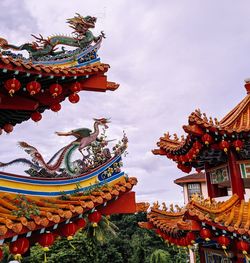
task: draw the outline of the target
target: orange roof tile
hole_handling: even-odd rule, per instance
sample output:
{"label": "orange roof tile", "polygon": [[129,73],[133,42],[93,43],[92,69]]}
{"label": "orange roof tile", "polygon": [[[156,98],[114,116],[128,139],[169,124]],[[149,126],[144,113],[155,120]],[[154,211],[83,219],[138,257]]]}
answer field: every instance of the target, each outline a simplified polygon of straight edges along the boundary
{"label": "orange roof tile", "polygon": [[[40,197],[40,198],[30,196],[20,197],[4,193],[0,193],[0,239],[10,238],[10,237],[27,233],[27,232],[49,227],[62,222],[76,217],[97,206],[104,204],[109,201],[115,199],[126,192],[130,191],[137,182],[136,178],[131,177],[127,181],[123,180],[117,183],[112,187],[103,186],[101,189],[93,191],[87,195],[83,193],[72,195],[68,195],[63,198],[59,198],[55,197],[49,198]],[[27,208],[25,212],[24,206]]]}

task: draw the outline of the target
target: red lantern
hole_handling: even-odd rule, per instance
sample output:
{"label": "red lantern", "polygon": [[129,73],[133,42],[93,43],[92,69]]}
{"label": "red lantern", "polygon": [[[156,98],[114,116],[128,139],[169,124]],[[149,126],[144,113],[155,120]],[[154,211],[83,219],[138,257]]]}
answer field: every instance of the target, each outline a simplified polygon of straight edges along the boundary
{"label": "red lantern", "polygon": [[55,238],[54,234],[50,233],[43,233],[45,234],[41,234],[38,238],[38,242],[41,246],[45,248],[45,250],[49,250],[48,249],[52,244],[53,246],[54,240],[55,242]]}
{"label": "red lantern", "polygon": [[197,151],[196,152],[198,151],[199,153],[199,151],[202,147],[202,145],[199,141],[195,141],[193,144],[193,148]]}
{"label": "red lantern", "polygon": [[53,97],[56,97],[62,93],[62,86],[60,84],[56,83],[51,85],[50,84],[49,90]]}
{"label": "red lantern", "polygon": [[230,240],[227,236],[223,235],[221,236],[220,236],[217,238],[217,242],[221,245],[224,250],[228,248],[226,247],[230,244]]}
{"label": "red lantern", "polygon": [[41,89],[41,84],[39,82],[35,81],[32,81],[28,83],[26,87],[27,91],[29,92],[31,96],[37,94]]}
{"label": "red lantern", "polygon": [[35,122],[37,122],[41,120],[42,118],[42,116],[40,112],[33,112],[31,115],[31,119]]}
{"label": "red lantern", "polygon": [[101,213],[97,211],[93,211],[95,212],[89,214],[88,216],[88,220],[91,222],[93,227],[97,227],[98,223],[101,221],[102,217]]}
{"label": "red lantern", "polygon": [[10,253],[14,254],[15,255],[15,259],[21,260],[19,259],[21,259],[21,255],[26,253],[28,251],[29,247],[29,240],[26,238],[20,238],[15,241],[11,243],[10,243],[9,247]]}
{"label": "red lantern", "polygon": [[77,225],[74,223],[67,223],[69,224],[62,225],[61,230],[62,235],[66,237],[67,237],[68,240],[72,240],[75,233],[76,233],[77,229]]}
{"label": "red lantern", "polygon": [[19,81],[15,78],[11,78],[13,79],[9,79],[5,81],[4,85],[5,87],[8,91],[10,95],[10,96],[14,96],[12,95],[21,88],[21,84],[20,81]]}
{"label": "red lantern", "polygon": [[212,234],[210,230],[206,228],[202,228],[200,231],[200,237],[206,241],[210,241],[210,240],[212,236]]}
{"label": "red lantern", "polygon": [[55,112],[57,112],[61,110],[61,106],[60,103],[55,104],[51,105],[51,110]]}
{"label": "red lantern", "polygon": [[204,145],[208,145],[207,146],[213,142],[213,137],[209,134],[208,133],[204,134],[201,138],[202,142],[206,144]]}
{"label": "red lantern", "polygon": [[13,131],[13,125],[9,124],[5,124],[3,127],[4,131],[7,133],[9,133]]}
{"label": "red lantern", "polygon": [[77,82],[73,83],[70,87],[70,88],[73,93],[77,93],[77,92],[81,91],[81,83],[80,82]]}
{"label": "red lantern", "polygon": [[249,243],[245,241],[241,240],[240,239],[237,243],[237,249],[241,251],[242,251],[243,254],[246,255],[248,254],[249,248]]}
{"label": "red lantern", "polygon": [[195,236],[194,232],[188,232],[186,236],[186,238],[189,244],[194,244],[196,239],[196,234]]}
{"label": "red lantern", "polygon": [[227,153],[229,148],[230,148],[230,143],[224,140],[222,140],[219,144],[220,149],[224,151],[226,153]]}
{"label": "red lantern", "polygon": [[233,146],[234,146],[237,152],[238,152],[243,148],[244,144],[241,140],[238,139],[233,142]]}
{"label": "red lantern", "polygon": [[75,103],[79,102],[80,98],[78,94],[74,93],[72,94],[70,94],[68,98],[71,103]]}
{"label": "red lantern", "polygon": [[83,218],[79,218],[79,219],[75,221],[76,226],[77,224],[77,229],[84,229],[85,228],[87,223],[86,222]]}

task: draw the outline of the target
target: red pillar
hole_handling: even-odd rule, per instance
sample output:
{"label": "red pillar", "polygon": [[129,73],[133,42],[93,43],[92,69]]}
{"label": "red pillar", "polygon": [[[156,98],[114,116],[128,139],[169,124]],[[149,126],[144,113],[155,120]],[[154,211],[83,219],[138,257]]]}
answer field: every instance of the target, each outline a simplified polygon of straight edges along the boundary
{"label": "red pillar", "polygon": [[231,186],[233,194],[237,194],[241,200],[243,200],[245,191],[244,188],[244,183],[242,177],[241,179],[241,174],[239,165],[235,162],[237,161],[235,155],[235,153],[231,150],[229,150],[228,153],[228,165],[230,174],[231,182]]}
{"label": "red pillar", "polygon": [[218,197],[218,191],[217,187],[218,189],[217,185],[213,184],[211,184],[210,175],[210,173],[206,171],[205,173],[206,175],[207,188],[208,192],[208,195],[211,199],[212,198]]}

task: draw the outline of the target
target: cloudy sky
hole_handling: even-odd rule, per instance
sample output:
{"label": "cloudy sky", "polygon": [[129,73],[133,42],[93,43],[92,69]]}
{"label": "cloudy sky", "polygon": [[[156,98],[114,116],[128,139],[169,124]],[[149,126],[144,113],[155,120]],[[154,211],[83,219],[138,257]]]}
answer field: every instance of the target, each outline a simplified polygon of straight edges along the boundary
{"label": "cloudy sky", "polygon": [[[32,40],[30,34],[49,36],[54,33],[71,33],[65,21],[77,12],[83,15],[92,15],[98,18],[95,31],[96,36],[103,29],[107,36],[99,53],[102,62],[110,64],[111,68],[108,73],[109,80],[120,83],[119,89],[114,92],[100,93],[82,92],[80,102],[75,106],[66,101],[62,103],[62,109],[58,114],[49,111],[43,114],[43,118],[38,124],[30,121],[17,126],[11,135],[2,135],[0,152],[1,162],[26,155],[17,147],[16,142],[20,140],[26,141],[35,146],[48,158],[59,148],[63,146],[67,141],[54,135],[54,130],[65,131],[80,127],[92,127],[92,117],[111,117],[112,121],[109,130],[110,138],[120,138],[124,129],[129,137],[129,154],[124,160],[125,169],[129,175],[137,177],[139,181],[136,191],[138,201],[154,201],[182,202],[182,189],[174,184],[172,180],[185,175],[171,162],[163,157],[151,155],[151,151],[164,132],[183,134],[182,125],[186,124],[188,115],[195,109],[199,108],[208,115],[220,119],[245,96],[244,79],[250,77],[250,61],[248,57],[250,53],[250,1],[216,0],[203,1],[197,0],[181,1],[159,0],[112,0],[101,1],[65,0],[58,1],[16,0],[0,0],[0,35],[13,43],[20,44]],[[16,166],[4,171],[16,172]]]}

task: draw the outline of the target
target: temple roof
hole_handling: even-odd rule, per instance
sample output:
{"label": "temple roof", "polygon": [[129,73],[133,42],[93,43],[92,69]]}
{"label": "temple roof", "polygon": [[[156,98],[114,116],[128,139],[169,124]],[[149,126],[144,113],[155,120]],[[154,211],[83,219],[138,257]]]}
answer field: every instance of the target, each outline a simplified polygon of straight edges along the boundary
{"label": "temple roof", "polygon": [[[168,235],[178,237],[182,236],[185,231],[199,231],[204,226],[213,227],[213,230],[233,233],[250,237],[250,200],[248,201],[240,200],[237,195],[234,195],[225,201],[217,201],[209,199],[201,199],[194,196],[192,200],[183,208],[181,208],[173,209],[173,205],[171,205],[169,211],[166,207],[164,203],[162,209],[156,202],[148,214],[148,222],[152,224],[152,228],[159,229]],[[141,224],[141,226],[147,228],[146,225]]]}
{"label": "temple roof", "polygon": [[179,184],[177,185],[183,186],[183,184],[189,183],[204,182],[204,183],[206,182],[206,178],[204,173],[193,173],[195,174],[190,174],[186,176],[178,178],[179,179],[174,180],[174,183]]}
{"label": "temple roof", "polygon": [[[164,155],[178,163],[180,169],[186,172],[190,172],[192,167],[200,169],[204,169],[205,162],[206,163],[211,166],[216,166],[225,163],[227,159],[227,155],[225,153],[230,148],[237,149],[239,153],[239,159],[249,159],[250,155],[250,143],[244,133],[250,131],[250,82],[246,82],[245,86],[247,90],[247,94],[245,98],[219,122],[217,119],[208,118],[204,112],[203,115],[199,109],[192,112],[188,118],[188,125],[184,125],[183,128],[186,133],[186,137],[182,136],[179,138],[175,133],[172,138],[169,133],[165,133],[156,144],[159,148],[152,150],[153,154],[160,155]],[[242,140],[235,143],[241,146],[239,147],[233,143],[237,140]]]}
{"label": "temple roof", "polygon": [[[17,235],[21,235],[26,234],[31,231],[34,232],[45,228],[49,230],[51,228],[56,229],[58,225],[63,222],[76,219],[87,211],[91,210],[96,207],[103,207],[113,200],[116,200],[124,194],[132,189],[132,188],[137,182],[136,178],[131,177],[127,180],[121,180],[111,187],[112,186],[104,186],[99,189],[94,190],[88,193],[81,194],[76,192],[74,195],[65,195],[65,198],[47,197],[18,196],[5,193],[0,193],[0,239],[7,239]],[[26,206],[26,212],[23,206]]]}
{"label": "temple roof", "polygon": [[[113,82],[109,82],[104,74],[108,71],[110,65],[102,63],[96,63],[89,65],[78,67],[69,67],[67,68],[43,65],[32,64],[32,62],[26,62],[22,60],[4,56],[0,54],[0,79],[2,83],[14,77],[21,83],[22,87],[12,96],[9,95],[6,89],[2,86],[0,86],[0,128],[3,128],[5,124],[10,124],[13,126],[29,119],[34,112],[38,112],[42,113],[45,109],[50,109],[52,105],[60,103],[72,94],[71,85],[76,82],[81,83],[81,90],[104,92],[108,90],[113,91],[117,89],[119,85]],[[26,90],[26,84],[33,80],[38,81],[42,88],[41,92],[31,96]],[[52,97],[49,91],[49,86],[55,83],[62,85],[62,93],[56,97]]]}

